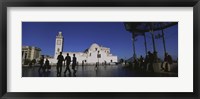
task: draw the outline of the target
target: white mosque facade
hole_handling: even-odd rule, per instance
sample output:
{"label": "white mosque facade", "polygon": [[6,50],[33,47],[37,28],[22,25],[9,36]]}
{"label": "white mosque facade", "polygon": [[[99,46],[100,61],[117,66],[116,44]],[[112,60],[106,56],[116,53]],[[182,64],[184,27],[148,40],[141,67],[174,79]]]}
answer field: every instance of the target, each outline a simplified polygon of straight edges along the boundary
{"label": "white mosque facade", "polygon": [[59,32],[57,36],[56,35],[55,48],[54,58],[50,59],[49,60],[51,64],[56,64],[57,62],[57,57],[60,53],[60,51],[65,58],[67,54],[68,53],[72,60],[73,55],[74,53],[77,59],[78,64],[82,64],[84,62],[86,64],[96,64],[98,62],[103,64],[107,63],[105,64],[113,63],[117,62],[118,59],[117,56],[112,55],[110,51],[110,48],[105,47],[101,46],[97,45],[99,44],[94,43],[87,49],[86,50],[82,52],[63,52],[64,38],[62,35],[62,32]]}

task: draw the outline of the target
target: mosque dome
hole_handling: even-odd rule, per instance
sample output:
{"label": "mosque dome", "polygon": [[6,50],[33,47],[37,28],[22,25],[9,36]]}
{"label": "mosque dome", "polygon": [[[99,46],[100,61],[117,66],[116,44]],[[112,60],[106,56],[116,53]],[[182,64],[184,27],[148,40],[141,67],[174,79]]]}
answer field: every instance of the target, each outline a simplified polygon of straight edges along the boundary
{"label": "mosque dome", "polygon": [[95,49],[100,47],[98,44],[94,43],[90,46],[90,49],[94,50]]}

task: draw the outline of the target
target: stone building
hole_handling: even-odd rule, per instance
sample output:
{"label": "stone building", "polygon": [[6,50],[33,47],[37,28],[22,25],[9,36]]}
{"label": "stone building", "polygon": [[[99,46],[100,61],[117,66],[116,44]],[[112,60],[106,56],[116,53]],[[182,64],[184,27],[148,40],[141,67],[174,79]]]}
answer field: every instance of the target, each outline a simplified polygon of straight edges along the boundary
{"label": "stone building", "polygon": [[24,60],[31,60],[40,58],[41,54],[41,49],[33,46],[22,46],[22,65],[24,62]]}
{"label": "stone building", "polygon": [[83,52],[63,52],[64,38],[62,35],[62,32],[58,32],[60,33],[56,36],[55,47],[55,51],[54,58],[48,59],[51,61],[49,62],[53,64],[57,63],[57,57],[61,51],[62,53],[62,54],[65,58],[67,54],[68,53],[72,60],[73,55],[74,53],[77,59],[77,61],[79,64],[83,64],[81,63],[83,62],[87,64],[96,64],[97,62],[105,64],[103,63],[107,63],[106,64],[117,62],[117,56],[113,56],[110,51],[110,48],[105,47],[101,46],[97,45],[99,44],[94,43],[88,48],[84,51]]}

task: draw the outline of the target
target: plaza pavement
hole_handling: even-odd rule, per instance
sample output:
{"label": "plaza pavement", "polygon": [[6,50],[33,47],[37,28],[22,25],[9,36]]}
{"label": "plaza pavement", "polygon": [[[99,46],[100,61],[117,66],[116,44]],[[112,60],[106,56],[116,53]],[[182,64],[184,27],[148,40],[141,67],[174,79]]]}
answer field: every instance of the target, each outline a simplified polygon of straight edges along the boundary
{"label": "plaza pavement", "polygon": [[[129,68],[125,68],[124,66],[120,65],[108,65],[106,66],[98,66],[97,68],[94,66],[76,66],[76,73],[73,73],[73,71],[70,66],[71,72],[71,74],[70,75],[68,71],[66,74],[64,73],[65,67],[63,66],[61,74],[61,77],[176,77],[179,75],[176,73],[156,73],[140,71],[135,71]],[[42,71],[38,72],[39,67],[37,66],[34,66],[30,67],[22,67],[22,77],[57,77],[57,71],[56,66],[51,66],[51,69],[48,71],[43,72],[41,68],[41,70]]]}

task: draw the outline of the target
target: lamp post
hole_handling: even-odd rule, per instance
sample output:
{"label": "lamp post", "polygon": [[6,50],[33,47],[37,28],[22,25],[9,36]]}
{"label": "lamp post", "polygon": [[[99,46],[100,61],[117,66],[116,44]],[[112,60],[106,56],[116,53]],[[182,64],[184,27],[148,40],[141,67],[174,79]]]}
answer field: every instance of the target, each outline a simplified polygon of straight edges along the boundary
{"label": "lamp post", "polygon": [[98,50],[97,56],[98,62],[98,67],[99,65],[99,61],[100,55]]}

